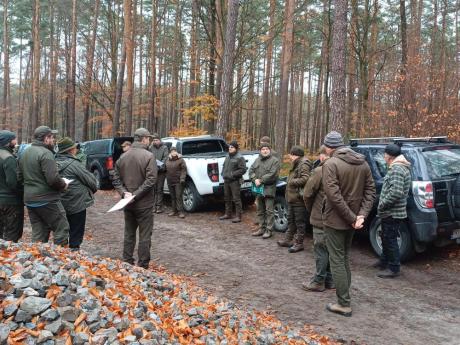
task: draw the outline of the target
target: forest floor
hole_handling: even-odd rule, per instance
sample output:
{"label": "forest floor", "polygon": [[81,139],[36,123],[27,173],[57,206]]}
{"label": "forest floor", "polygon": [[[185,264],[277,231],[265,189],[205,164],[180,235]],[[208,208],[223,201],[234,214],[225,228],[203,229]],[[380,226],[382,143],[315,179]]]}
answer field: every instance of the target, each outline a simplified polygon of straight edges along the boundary
{"label": "forest floor", "polygon": [[[188,214],[184,220],[168,217],[166,213],[156,215],[152,241],[152,260],[155,265],[163,266],[171,273],[189,277],[198,285],[216,296],[226,298],[241,306],[272,312],[281,320],[296,327],[311,325],[316,332],[346,343],[376,344],[458,344],[460,337],[460,246],[456,245],[441,249],[434,248],[403,265],[401,277],[392,281],[376,278],[376,270],[370,267],[376,260],[366,236],[355,236],[351,257],[352,277],[352,297],[353,317],[347,318],[329,313],[324,309],[327,303],[336,301],[334,289],[319,293],[303,291],[301,284],[309,279],[314,271],[311,234],[306,235],[305,251],[293,254],[288,253],[286,248],[279,248],[275,242],[284,235],[277,233],[270,239],[255,238],[250,235],[254,228],[255,210],[254,205],[245,211],[242,223],[220,222],[218,218],[222,213],[223,205],[215,204],[195,214]],[[123,212],[106,214],[107,210],[119,199],[114,191],[103,191],[96,194],[96,206],[89,209],[87,219],[87,234],[82,248],[92,254],[121,259],[123,237]]]}

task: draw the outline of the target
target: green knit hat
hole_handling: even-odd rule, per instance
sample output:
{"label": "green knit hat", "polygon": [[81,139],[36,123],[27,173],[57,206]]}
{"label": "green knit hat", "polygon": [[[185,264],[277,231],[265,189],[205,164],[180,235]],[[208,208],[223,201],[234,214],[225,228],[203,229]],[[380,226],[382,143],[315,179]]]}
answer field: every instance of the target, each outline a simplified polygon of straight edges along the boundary
{"label": "green knit hat", "polygon": [[77,145],[72,139],[68,137],[63,137],[65,138],[60,139],[57,144],[58,144],[58,153],[64,153],[75,147],[77,147],[78,143]]}

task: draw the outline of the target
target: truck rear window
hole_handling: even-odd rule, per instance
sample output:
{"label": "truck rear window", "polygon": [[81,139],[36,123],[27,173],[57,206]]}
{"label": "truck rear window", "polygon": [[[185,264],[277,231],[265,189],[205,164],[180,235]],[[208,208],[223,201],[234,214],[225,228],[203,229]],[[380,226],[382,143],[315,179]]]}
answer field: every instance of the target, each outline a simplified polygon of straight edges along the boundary
{"label": "truck rear window", "polygon": [[182,155],[203,154],[210,153],[223,152],[224,150],[219,140],[204,140],[202,141],[194,141],[186,142],[188,141],[183,142],[182,147]]}
{"label": "truck rear window", "polygon": [[421,153],[425,159],[428,172],[431,179],[438,179],[449,176],[454,176],[460,174],[460,148],[441,148],[443,149],[426,150]]}

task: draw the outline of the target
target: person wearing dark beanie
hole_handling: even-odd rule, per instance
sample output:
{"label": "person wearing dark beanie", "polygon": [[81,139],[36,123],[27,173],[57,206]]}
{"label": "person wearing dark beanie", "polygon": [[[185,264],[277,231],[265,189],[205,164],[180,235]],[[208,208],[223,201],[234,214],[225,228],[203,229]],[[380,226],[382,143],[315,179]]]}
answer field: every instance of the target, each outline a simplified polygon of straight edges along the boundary
{"label": "person wearing dark beanie", "polygon": [[231,141],[228,146],[228,154],[224,162],[223,167],[222,174],[224,181],[225,214],[219,218],[221,220],[230,219],[232,214],[232,200],[235,206],[235,216],[232,220],[233,223],[237,223],[241,222],[242,207],[241,194],[241,188],[242,178],[247,170],[246,163],[244,157],[240,155],[238,151],[239,147],[238,143],[235,141]]}
{"label": "person wearing dark beanie", "polygon": [[282,247],[289,247],[288,251],[291,253],[295,253],[304,250],[304,237],[308,222],[308,216],[303,199],[303,189],[309,178],[312,165],[310,161],[304,158],[304,149],[300,146],[292,146],[289,157],[291,161],[292,165],[288,175],[285,195],[288,205],[288,229],[283,240],[278,241],[277,244]]}
{"label": "person wearing dark beanie", "polygon": [[15,133],[7,130],[0,130],[0,239],[16,242],[22,237],[23,230],[24,210],[22,199],[22,188],[18,182],[17,175],[18,166],[16,158],[13,151],[17,142]]}
{"label": "person wearing dark beanie", "polygon": [[331,157],[324,162],[322,170],[322,182],[325,194],[322,210],[323,228],[326,235],[326,243],[329,254],[331,271],[336,287],[337,303],[329,303],[326,307],[328,311],[350,317],[352,313],[350,292],[351,274],[349,260],[352,241],[355,230],[363,228],[364,221],[372,209],[375,197],[375,185],[370,168],[366,161],[364,156],[345,146],[342,135],[338,132],[332,131],[325,136],[324,143],[326,154]]}
{"label": "person wearing dark beanie", "polygon": [[407,199],[411,184],[411,174],[410,169],[411,165],[401,153],[401,147],[396,144],[390,144],[385,147],[384,154],[384,159],[388,166],[388,171],[384,179],[377,210],[378,217],[381,218],[381,227],[382,253],[379,260],[374,266],[382,271],[376,275],[381,278],[394,278],[400,275],[400,259],[399,248],[397,240],[401,226],[403,226],[404,219],[408,217],[406,209],[407,203]]}

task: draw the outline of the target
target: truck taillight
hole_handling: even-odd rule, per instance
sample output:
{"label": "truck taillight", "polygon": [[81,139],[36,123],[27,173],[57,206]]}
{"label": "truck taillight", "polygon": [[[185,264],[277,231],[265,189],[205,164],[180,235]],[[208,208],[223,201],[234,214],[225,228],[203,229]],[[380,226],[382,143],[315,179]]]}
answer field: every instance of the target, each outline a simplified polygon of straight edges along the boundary
{"label": "truck taillight", "polygon": [[412,181],[412,190],[415,201],[423,208],[429,209],[434,208],[434,199],[433,186],[431,181]]}
{"label": "truck taillight", "polygon": [[105,165],[106,169],[109,170],[113,170],[114,164],[113,159],[112,157],[108,157],[106,160]]}
{"label": "truck taillight", "polygon": [[207,172],[209,177],[212,182],[218,182],[219,180],[219,174],[218,163],[208,163],[207,168]]}

